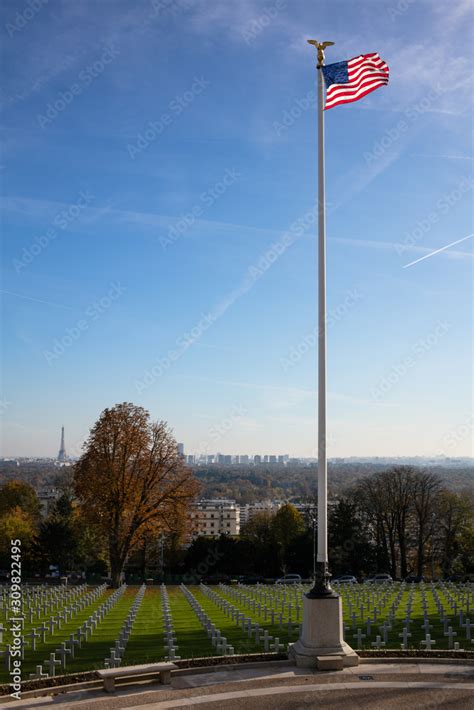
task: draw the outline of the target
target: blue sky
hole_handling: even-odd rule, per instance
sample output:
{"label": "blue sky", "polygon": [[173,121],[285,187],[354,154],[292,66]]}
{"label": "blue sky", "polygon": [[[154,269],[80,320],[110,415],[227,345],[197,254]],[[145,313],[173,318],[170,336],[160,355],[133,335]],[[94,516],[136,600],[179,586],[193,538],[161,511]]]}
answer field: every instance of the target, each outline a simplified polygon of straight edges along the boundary
{"label": "blue sky", "polygon": [[[306,38],[333,39],[326,63],[377,50],[390,66],[390,84],[355,103],[326,112],[326,160],[328,219],[328,410],[329,456],[372,455],[472,455],[472,237],[472,159],[472,3],[458,0],[448,4],[418,0],[347,2],[160,0],[155,1],[3,2],[1,23],[3,60],[2,252],[2,455],[56,455],[63,424],[70,453],[76,454],[101,410],[125,399],[147,407],[154,418],[166,419],[189,452],[316,454],[316,235],[311,216],[316,193],[315,55]],[[406,265],[463,238],[460,242],[411,266]]]}

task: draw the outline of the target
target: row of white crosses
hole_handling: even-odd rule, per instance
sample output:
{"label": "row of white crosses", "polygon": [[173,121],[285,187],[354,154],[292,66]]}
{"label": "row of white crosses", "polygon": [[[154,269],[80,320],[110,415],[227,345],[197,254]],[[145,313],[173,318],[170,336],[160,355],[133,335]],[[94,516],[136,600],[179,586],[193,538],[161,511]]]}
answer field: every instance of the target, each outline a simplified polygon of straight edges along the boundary
{"label": "row of white crosses", "polygon": [[[356,641],[358,650],[363,647],[363,640],[375,635],[375,640],[370,642],[373,648],[379,649],[389,645],[389,633],[392,629],[404,595],[408,589],[409,595],[404,611],[403,628],[399,635],[401,648],[407,650],[412,634],[410,629],[415,620],[411,619],[415,588],[421,591],[424,611],[423,628],[426,637],[420,644],[429,650],[437,643],[432,637],[426,598],[426,589],[432,591],[444,628],[443,632],[448,641],[448,647],[453,650],[462,650],[460,644],[453,640],[457,635],[446,616],[434,584],[427,588],[423,583],[415,586],[403,583],[399,585],[390,584],[378,585],[339,585],[343,595],[345,608],[351,619],[350,624],[344,626],[344,631],[346,636],[352,631],[352,638]],[[297,594],[302,594],[305,590],[297,585],[285,589],[269,588],[265,591],[260,587],[247,587],[240,585],[236,588],[221,584],[221,590],[239,604],[261,614],[261,609],[258,604],[254,605],[255,599],[265,600],[263,611],[265,619],[270,612],[274,624],[276,611],[268,609],[268,602],[274,606],[284,608],[290,605],[289,598],[297,598]],[[463,605],[468,612],[473,595],[473,585],[458,586],[441,583],[439,586],[447,598],[453,612],[459,615],[459,625],[465,632],[467,640],[473,642],[471,631],[474,627],[469,618],[464,616]],[[375,627],[379,633],[374,632]]]}
{"label": "row of white crosses", "polygon": [[[59,647],[49,654],[49,658],[41,664],[37,665],[35,672],[30,674],[30,678],[41,678],[47,676],[55,677],[57,667],[63,672],[66,670],[66,662],[68,655],[74,660],[76,651],[76,645],[81,650],[83,642],[87,642],[90,637],[119,600],[125,591],[127,585],[123,584],[98,607],[82,624],[76,632],[71,634],[68,640],[60,643]],[[43,666],[48,666],[48,672],[43,672]]]}
{"label": "row of white crosses", "polygon": [[254,613],[259,613],[262,608],[270,606],[278,610],[279,608],[284,614],[285,608],[295,612],[298,621],[301,613],[301,598],[302,588],[297,585],[293,585],[289,587],[277,585],[274,587],[256,585],[256,587],[247,585],[240,584],[236,587],[229,587],[226,585],[220,585],[227,592],[230,588],[234,594],[233,599],[246,608],[250,610]]}
{"label": "row of white crosses", "polygon": [[[388,613],[388,617],[379,628],[380,634],[376,636],[375,642],[371,643],[372,647],[378,649],[387,645],[388,641],[388,632],[392,630],[392,626],[395,620],[395,615],[400,605],[403,593],[408,588],[402,583]],[[410,629],[415,620],[411,618],[413,603],[415,595],[415,586],[410,584],[405,610],[405,616],[402,621],[403,629],[398,635],[402,650],[407,650],[409,646],[409,640],[412,636]],[[421,584],[416,586],[421,594],[423,611],[423,623],[421,627],[426,637],[420,643],[427,650],[431,650],[436,643],[431,634],[432,627],[430,623],[425,585]],[[440,615],[440,620],[444,626],[444,634],[448,639],[448,648],[456,651],[463,650],[458,642],[453,642],[457,634],[449,624],[449,620],[444,615],[443,606],[433,584],[431,589]],[[352,636],[356,640],[358,649],[362,649],[362,640],[370,636],[371,632],[371,624],[368,618],[367,633],[363,634],[361,628],[357,628],[357,633]],[[467,623],[467,633],[470,633],[470,624]],[[353,613],[352,618],[354,623],[354,615]]]}
{"label": "row of white crosses", "polygon": [[[371,646],[376,649],[380,649],[386,646],[395,616],[396,609],[402,597],[401,589],[394,600],[392,585],[374,585],[362,587],[354,584],[334,584],[335,588],[342,594],[346,614],[350,617],[350,622],[344,625],[344,635],[346,639],[350,635],[356,642],[357,649],[361,649],[363,645],[363,639],[369,638],[375,633],[375,641],[371,641]],[[381,616],[387,616],[382,625],[380,625]],[[366,629],[364,634],[362,630],[363,625]],[[378,633],[374,632],[374,628],[378,628]],[[392,601],[391,609],[387,608]]]}
{"label": "row of white crosses", "polygon": [[[429,589],[437,607],[440,622],[444,625],[443,634],[448,637],[448,648],[452,650],[461,650],[459,642],[454,643],[454,637],[458,635],[449,624],[450,620],[445,615],[443,604],[438,594],[436,587],[433,583]],[[432,627],[430,620],[428,610],[427,589],[423,583],[419,585],[419,591],[421,594],[421,603],[423,610],[423,623],[421,627],[426,637],[421,641],[421,645],[427,650],[431,650],[436,643],[431,634]],[[402,648],[407,650],[408,646],[408,638],[411,637],[410,628],[410,624],[414,622],[410,617],[412,609],[412,604],[414,596],[414,590],[412,586],[408,599],[403,631],[399,636],[403,639]]]}
{"label": "row of white crosses", "polygon": [[280,641],[278,637],[272,637],[269,632],[239,609],[228,601],[205,585],[201,584],[200,589],[204,595],[212,601],[217,606],[218,606],[225,615],[231,618],[234,623],[242,628],[242,632],[247,633],[248,639],[254,638],[257,645],[263,644],[265,652],[275,651],[279,652],[283,650],[284,646]]}
{"label": "row of white crosses", "polygon": [[175,653],[179,650],[179,648],[176,643],[176,638],[174,630],[172,617],[168,593],[166,586],[163,582],[161,588],[161,600],[163,619],[164,640],[165,658],[170,661],[179,660],[180,656]]}
{"label": "row of white crosses", "polygon": [[[34,620],[48,615],[77,599],[87,591],[87,585],[83,584],[76,587],[68,587],[62,586],[48,588],[36,586],[30,587],[25,585],[22,590],[22,614],[27,621],[32,624]],[[5,621],[9,621],[9,588],[2,588],[0,595],[0,611]]]}
{"label": "row of white crosses", "polygon": [[238,587],[243,589],[254,598],[265,605],[271,604],[276,610],[280,610],[285,616],[285,610],[290,620],[294,611],[297,621],[299,621],[302,613],[302,604],[301,600],[306,588],[301,585],[277,585],[265,588],[258,586],[256,589],[243,584]]}
{"label": "row of white crosses", "polygon": [[[67,623],[86,607],[91,605],[102,595],[106,588],[105,584],[93,589],[89,592],[80,596],[76,596],[75,600],[70,602],[69,606],[64,606],[61,610],[37,627],[31,628],[29,632],[22,635],[20,644],[22,656],[24,660],[25,648],[30,647],[31,651],[36,651],[37,643],[45,644],[47,635],[53,635],[56,629],[60,629],[63,623]],[[9,643],[1,654],[3,656],[5,668],[9,671],[11,666],[11,646]]]}
{"label": "row of white crosses", "polygon": [[123,659],[126,647],[135,622],[136,616],[144,596],[146,588],[144,584],[142,584],[135,597],[133,603],[120,631],[114,647],[110,648],[110,655],[104,661],[105,668],[114,668],[120,666],[122,659]]}
{"label": "row of white crosses", "polygon": [[[272,591],[263,591],[244,585],[240,585],[233,587],[220,583],[219,588],[222,593],[230,597],[234,602],[263,618],[265,622],[270,623],[273,627],[277,622],[281,631],[285,626],[290,637],[300,632],[300,625],[299,621],[301,613],[301,594],[282,598],[272,594]],[[285,606],[287,619],[285,621]],[[293,613],[295,614],[296,620],[293,619]]]}
{"label": "row of white crosses", "polygon": [[[443,582],[438,584],[438,590],[433,583],[430,588],[438,611],[440,621],[443,625],[443,634],[448,640],[448,649],[456,651],[462,651],[461,642],[453,640],[458,636],[458,632],[454,631],[453,623],[447,615],[445,608],[445,604],[438,593],[439,588],[445,597],[453,615],[458,617],[458,623],[459,633],[465,632],[465,640],[473,643],[471,631],[474,626],[471,622],[468,615],[473,595],[474,588],[471,584],[458,587],[454,587],[449,584]],[[429,651],[432,647],[436,642],[431,636],[431,629],[427,613],[427,607],[424,589],[422,589],[422,604],[424,611],[424,620],[425,640],[420,643]],[[457,595],[455,597],[452,592]]]}
{"label": "row of white crosses", "polygon": [[217,653],[221,655],[235,655],[234,647],[228,643],[227,639],[216,626],[212,621],[193,594],[189,591],[185,585],[181,584],[180,588],[200,622]]}
{"label": "row of white crosses", "polygon": [[[402,631],[399,635],[402,650],[408,650],[409,640],[412,636],[410,629],[415,620],[411,619],[413,602],[415,595],[415,588],[421,594],[423,611],[423,623],[421,627],[425,635],[425,639],[421,641],[421,645],[429,651],[437,642],[432,638],[426,593],[428,588],[432,594],[438,609],[440,620],[444,627],[444,636],[448,638],[448,647],[454,651],[463,650],[458,642],[453,642],[457,634],[450,625],[450,620],[446,617],[442,602],[433,583],[428,587],[422,583],[418,585],[407,585],[403,583],[397,586],[398,592],[395,596],[389,595],[390,589],[393,585],[387,585],[385,596],[378,601],[378,608],[373,608],[373,618],[368,617],[366,621],[366,633],[359,627],[353,637],[356,641],[358,650],[362,648],[362,640],[370,637],[372,630],[372,624],[377,623],[377,615],[384,616],[384,608],[391,605],[383,625],[378,627],[380,632],[371,646],[378,649],[388,645],[388,633],[392,628],[397,610],[399,609],[404,592],[409,591],[408,599],[406,605]],[[468,619],[464,620],[463,609],[458,606],[464,604],[469,608],[469,593],[472,597],[472,591],[462,589],[462,598],[458,600],[454,598],[448,588],[442,583],[440,587],[449,597],[448,601],[454,613],[459,613],[460,625],[466,632],[466,638],[470,640],[472,625]],[[364,594],[360,587],[356,586],[345,590],[345,603],[352,621],[352,631],[355,632],[359,615],[352,611],[352,604],[361,602]],[[363,622],[364,603],[360,605],[360,617]],[[370,602],[366,597],[364,601],[366,611],[370,606]],[[459,588],[453,588],[454,593],[459,593]],[[350,626],[345,626],[345,632],[350,631]]]}
{"label": "row of white crosses", "polygon": [[[107,585],[102,585],[87,593],[87,585],[81,585],[73,588],[59,587],[48,588],[42,587],[24,587],[23,592],[23,614],[27,625],[31,627],[34,617],[40,618],[55,610],[57,614],[52,616],[38,627],[30,628],[29,632],[23,634],[20,643],[23,660],[25,647],[29,646],[34,652],[36,648],[36,643],[39,638],[44,644],[46,633],[52,633],[55,626],[60,626],[63,621],[67,621],[79,611],[97,599]],[[0,654],[3,658],[6,669],[10,670],[11,658],[11,647],[9,643]],[[3,646],[5,627],[0,623],[0,646]],[[25,599],[29,601],[30,606],[25,608]],[[1,591],[5,600],[6,589]]]}

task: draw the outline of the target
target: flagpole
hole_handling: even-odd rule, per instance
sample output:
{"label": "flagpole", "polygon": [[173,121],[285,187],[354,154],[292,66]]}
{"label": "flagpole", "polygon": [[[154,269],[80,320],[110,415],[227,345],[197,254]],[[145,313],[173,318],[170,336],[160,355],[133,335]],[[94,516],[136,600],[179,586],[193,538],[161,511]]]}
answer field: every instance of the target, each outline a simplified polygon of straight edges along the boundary
{"label": "flagpole", "polygon": [[317,82],[318,106],[318,307],[318,521],[317,557],[314,586],[303,598],[303,611],[300,635],[297,641],[289,646],[289,657],[294,660],[298,667],[339,670],[343,667],[358,665],[359,659],[357,655],[343,639],[343,613],[341,596],[331,589],[329,582],[328,561],[327,512],[326,408],[326,257],[324,155],[324,80],[322,68],[324,64],[324,49],[335,43],[307,40],[318,50],[318,78]]}
{"label": "flagpole", "polygon": [[317,562],[315,583],[313,589],[307,594],[311,598],[335,595],[329,584],[328,559],[327,497],[327,393],[326,374],[327,370],[326,359],[327,354],[326,337],[326,235],[325,212],[325,171],[324,108],[324,79],[322,69],[324,65],[324,51],[326,47],[334,43],[330,42],[320,43],[314,40],[308,40],[309,44],[314,44],[318,51],[317,79],[318,109],[318,529]]}

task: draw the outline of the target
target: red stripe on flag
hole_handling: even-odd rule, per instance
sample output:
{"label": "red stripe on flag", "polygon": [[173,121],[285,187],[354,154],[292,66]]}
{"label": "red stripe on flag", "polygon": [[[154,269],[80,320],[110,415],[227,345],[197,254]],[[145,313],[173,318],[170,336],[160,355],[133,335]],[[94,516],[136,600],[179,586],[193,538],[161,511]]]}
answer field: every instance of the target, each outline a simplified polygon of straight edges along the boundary
{"label": "red stripe on flag", "polygon": [[377,53],[364,54],[348,60],[348,82],[341,84],[333,84],[327,89],[325,110],[343,103],[348,103],[358,100],[381,86],[388,84],[389,78],[389,69],[386,63],[381,59]]}
{"label": "red stripe on flag", "polygon": [[327,110],[331,108],[340,104],[350,103],[355,101],[370,93],[375,90],[381,86],[386,85],[385,83],[383,84],[378,84],[366,90],[355,98],[346,98],[348,99],[341,98],[335,103],[329,106],[326,106],[324,110]]}

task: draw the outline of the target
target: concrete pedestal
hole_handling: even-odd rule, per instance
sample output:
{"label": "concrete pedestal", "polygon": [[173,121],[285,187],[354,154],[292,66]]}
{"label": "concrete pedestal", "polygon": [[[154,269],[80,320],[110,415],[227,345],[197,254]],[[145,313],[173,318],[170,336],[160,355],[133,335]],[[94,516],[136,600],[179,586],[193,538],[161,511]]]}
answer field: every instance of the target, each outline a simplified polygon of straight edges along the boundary
{"label": "concrete pedestal", "polygon": [[301,636],[289,649],[289,657],[295,661],[298,667],[320,667],[331,668],[331,658],[333,661],[333,669],[341,668],[341,659],[343,667],[359,665],[359,657],[348,644],[344,642],[343,636],[342,602],[340,597],[336,595],[331,597],[313,598],[303,597],[303,624]]}

